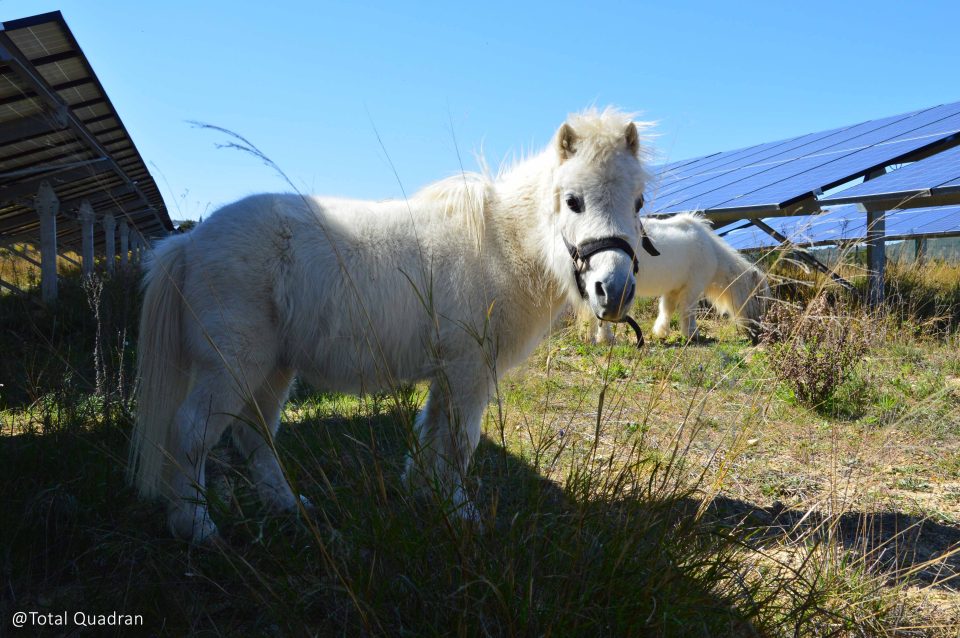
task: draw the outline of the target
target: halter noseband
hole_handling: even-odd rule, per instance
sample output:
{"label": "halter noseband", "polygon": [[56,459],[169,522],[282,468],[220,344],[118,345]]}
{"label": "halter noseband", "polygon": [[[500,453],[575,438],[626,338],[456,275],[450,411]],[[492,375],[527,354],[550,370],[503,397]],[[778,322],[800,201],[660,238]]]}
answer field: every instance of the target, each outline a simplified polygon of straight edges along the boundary
{"label": "halter noseband", "polygon": [[[630,243],[620,237],[613,236],[585,241],[578,246],[571,244],[561,235],[568,252],[573,262],[574,277],[580,294],[583,299],[588,299],[583,276],[589,267],[589,261],[592,256],[600,252],[608,250],[621,250],[629,256],[632,262],[633,274],[637,274],[639,270],[639,263],[634,250]],[[630,315],[626,315],[618,322],[625,322],[633,329],[637,337],[637,348],[644,346],[644,338],[639,324]],[[641,245],[652,257],[660,255],[649,238],[643,230],[641,225]]]}

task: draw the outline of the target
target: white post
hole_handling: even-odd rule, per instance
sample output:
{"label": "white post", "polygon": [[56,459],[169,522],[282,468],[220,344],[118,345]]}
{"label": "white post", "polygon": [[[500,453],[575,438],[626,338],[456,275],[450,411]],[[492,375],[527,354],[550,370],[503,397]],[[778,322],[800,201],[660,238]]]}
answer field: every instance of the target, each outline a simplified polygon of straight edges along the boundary
{"label": "white post", "polygon": [[94,269],[94,230],[95,214],[91,204],[88,200],[82,200],[79,210],[79,218],[81,226],[82,252],[82,270],[85,277],[92,276]]}
{"label": "white post", "polygon": [[115,220],[112,212],[104,215],[102,222],[105,234],[105,250],[106,268],[108,273],[113,273],[115,268],[115,255],[116,251],[115,236]]}
{"label": "white post", "polygon": [[126,269],[128,264],[129,250],[129,225],[125,219],[121,219],[119,224],[120,238],[120,263],[121,269]]}
{"label": "white post", "polygon": [[885,215],[883,211],[871,211],[867,210],[867,242],[868,290],[868,302],[873,308],[878,306],[884,301],[885,243]]}
{"label": "white post", "polygon": [[57,251],[56,218],[59,207],[59,201],[53,189],[48,182],[44,181],[40,184],[34,205],[40,219],[41,280],[42,299],[46,303],[53,303],[57,297]]}

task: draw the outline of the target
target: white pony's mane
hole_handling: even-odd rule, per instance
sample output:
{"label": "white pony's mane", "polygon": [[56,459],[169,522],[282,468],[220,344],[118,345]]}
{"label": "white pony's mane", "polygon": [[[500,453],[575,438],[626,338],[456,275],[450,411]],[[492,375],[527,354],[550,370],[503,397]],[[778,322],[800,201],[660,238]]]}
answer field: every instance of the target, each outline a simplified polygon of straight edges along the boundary
{"label": "white pony's mane", "polygon": [[[601,110],[591,108],[569,115],[566,121],[574,130],[579,138],[577,153],[582,154],[589,160],[603,162],[622,147],[624,131],[629,123],[633,122],[637,129],[641,143],[639,147],[639,158],[645,170],[653,155],[649,142],[653,136],[648,131],[655,126],[655,122],[635,120],[637,114],[610,107]],[[555,138],[547,148],[534,151],[524,152],[508,157],[499,164],[495,179],[499,181],[507,179],[511,174],[522,170],[529,163],[543,157],[553,151]],[[481,165],[486,167],[486,162],[481,160]],[[484,174],[490,174],[487,169]]]}
{"label": "white pony's mane", "polygon": [[[427,185],[412,197],[419,203],[434,203],[445,215],[464,219],[470,232],[479,239],[483,237],[485,227],[487,206],[491,195],[497,184],[508,184],[516,180],[522,181],[556,165],[555,140],[544,149],[523,154],[501,162],[495,175],[490,171],[484,157],[479,154],[477,160],[481,167],[481,172],[461,172]],[[568,116],[567,122],[578,136],[577,151],[587,162],[604,163],[622,148],[625,128],[632,122],[636,125],[641,141],[639,149],[641,165],[645,167],[650,155],[647,132],[654,123],[634,120],[635,114],[609,107],[602,110],[591,108]]]}
{"label": "white pony's mane", "polygon": [[464,219],[471,234],[479,240],[483,237],[485,225],[485,213],[493,183],[487,176],[476,172],[462,172],[430,184],[415,193],[414,198],[418,203],[433,203],[442,210],[445,215]]}
{"label": "white pony's mane", "polygon": [[651,138],[647,131],[653,126],[652,122],[636,120],[637,114],[622,111],[612,107],[607,107],[601,111],[595,108],[590,108],[578,113],[571,114],[566,121],[578,135],[577,154],[583,155],[591,162],[602,163],[606,161],[617,151],[622,148],[624,132],[631,122],[635,124],[641,142],[639,149],[641,163],[645,165],[650,156],[649,145],[645,143]]}

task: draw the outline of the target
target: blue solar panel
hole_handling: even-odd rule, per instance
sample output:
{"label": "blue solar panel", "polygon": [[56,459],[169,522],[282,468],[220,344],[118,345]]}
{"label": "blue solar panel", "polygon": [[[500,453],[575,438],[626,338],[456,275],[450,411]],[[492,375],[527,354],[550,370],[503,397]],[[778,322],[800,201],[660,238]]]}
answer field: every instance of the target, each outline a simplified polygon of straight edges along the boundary
{"label": "blue solar panel", "polygon": [[[852,146],[863,145],[864,136],[877,131],[885,131],[888,136],[895,133],[897,129],[891,128],[906,119],[915,117],[923,112],[915,112],[866,122],[851,126],[803,136],[782,142],[765,145],[769,149],[744,157],[744,161],[726,162],[721,165],[715,164],[713,170],[701,172],[696,176],[660,189],[658,195],[662,197],[686,190],[686,197],[671,197],[672,204],[680,204],[695,196],[714,191],[721,187],[765,172],[771,167],[830,149],[836,149],[838,153]],[[658,205],[663,203],[662,198]]]}
{"label": "blue solar panel", "polygon": [[[867,227],[866,214],[853,205],[833,207],[821,215],[765,218],[764,222],[795,244],[800,246],[832,243],[840,241],[861,241],[865,239]],[[890,239],[907,239],[915,237],[960,235],[960,205],[891,211],[885,215],[885,236]],[[724,236],[724,240],[738,250],[746,250],[775,247],[780,243],[755,226],[749,225],[733,230]]]}
{"label": "blue solar panel", "polygon": [[685,166],[680,170],[676,171],[677,176],[685,179],[706,174],[712,174],[723,173],[736,167],[749,164],[759,155],[770,154],[778,148],[796,141],[800,138],[791,138],[786,140],[761,144],[716,154],[696,163]]}
{"label": "blue solar panel", "polygon": [[732,232],[723,237],[723,238],[729,245],[738,250],[751,250],[771,248],[777,247],[780,243],[755,226],[751,225]]}
{"label": "blue solar panel", "polygon": [[960,206],[943,206],[941,207],[922,208],[892,211],[886,214],[886,236],[894,238],[908,238],[912,236],[953,235],[960,233]]}
{"label": "blue solar panel", "polygon": [[937,188],[950,188],[954,185],[960,185],[960,146],[958,146],[847,189],[837,193],[822,201],[862,201],[866,199],[886,199],[905,198],[929,189],[932,195]]}
{"label": "blue solar panel", "polygon": [[[931,109],[920,110],[856,124],[752,146],[699,158],[697,162],[686,166],[678,174],[684,178],[706,173],[715,174],[754,164],[761,163],[764,159],[787,160],[813,151],[807,146],[815,142],[827,138],[828,145],[840,143],[864,132],[893,124]],[[799,148],[803,152],[796,152]]]}
{"label": "blue solar panel", "polygon": [[[680,176],[684,177],[683,184],[674,184],[672,188],[661,189],[662,194],[670,194],[678,191],[690,189],[710,180],[744,169],[755,169],[746,174],[734,176],[739,179],[760,172],[767,166],[788,161],[836,144],[862,133],[864,129],[871,130],[889,123],[892,118],[876,122],[872,122],[801,136],[778,142],[765,144],[733,152],[725,153],[705,164],[697,165],[697,172],[685,171]],[[700,188],[697,192],[707,192]]]}
{"label": "blue solar panel", "polygon": [[775,208],[902,158],[960,132],[960,102],[799,137],[707,157],[664,173],[655,193],[652,209],[658,212],[765,207]]}
{"label": "blue solar panel", "polygon": [[[703,207],[716,208],[735,208],[764,205],[776,206],[862,174],[875,167],[894,162],[912,153],[960,132],[960,113],[949,117],[856,150],[845,149],[841,151],[820,154],[785,164],[767,172],[765,179],[769,184],[744,193],[742,184],[739,189],[742,193],[736,193],[736,189],[725,189],[723,193],[716,192]],[[876,138],[871,134],[870,142]],[[759,185],[755,182],[747,186]]]}

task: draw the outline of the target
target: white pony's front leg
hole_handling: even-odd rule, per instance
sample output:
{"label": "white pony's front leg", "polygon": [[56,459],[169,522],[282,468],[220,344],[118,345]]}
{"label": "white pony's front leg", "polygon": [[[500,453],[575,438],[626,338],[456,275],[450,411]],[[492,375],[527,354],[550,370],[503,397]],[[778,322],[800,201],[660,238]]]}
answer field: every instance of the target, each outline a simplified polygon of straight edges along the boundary
{"label": "white pony's front leg", "polygon": [[658,316],[653,326],[653,335],[662,339],[667,337],[669,333],[670,320],[676,307],[677,296],[675,292],[668,292],[660,297]]}
{"label": "white pony's front leg", "polygon": [[426,404],[415,421],[419,440],[417,447],[408,458],[404,476],[405,482],[414,489],[420,490],[436,485],[443,499],[449,498],[458,516],[466,521],[479,522],[480,513],[465,491],[465,477],[473,454],[479,442],[483,413],[489,399],[486,377],[474,375],[471,383],[462,379],[455,382],[433,381]]}
{"label": "white pony's front leg", "polygon": [[594,343],[601,344],[615,344],[615,339],[612,324],[609,322],[601,321],[598,319],[593,320],[597,323],[597,328],[594,337]]}

